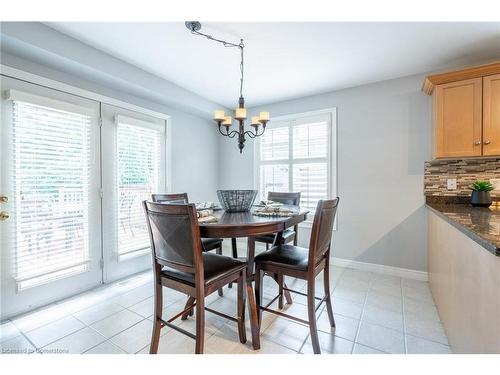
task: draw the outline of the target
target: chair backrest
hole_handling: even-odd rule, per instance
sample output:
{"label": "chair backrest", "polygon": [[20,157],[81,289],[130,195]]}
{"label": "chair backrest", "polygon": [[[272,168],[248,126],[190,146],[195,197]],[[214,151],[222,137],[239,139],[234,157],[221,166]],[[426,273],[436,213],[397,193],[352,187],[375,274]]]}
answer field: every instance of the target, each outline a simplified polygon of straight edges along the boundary
{"label": "chair backrest", "polygon": [[152,201],[158,203],[182,204],[186,204],[189,203],[187,193],[165,193],[161,194],[152,194]]}
{"label": "chair backrest", "polygon": [[332,237],[333,226],[336,214],[339,198],[337,198],[330,200],[321,200],[318,202],[311,232],[309,251],[309,264],[314,265],[329,251]]}
{"label": "chair backrest", "polygon": [[269,200],[281,203],[287,205],[299,206],[300,204],[300,192],[268,192],[268,200]]}
{"label": "chair backrest", "polygon": [[166,204],[143,201],[150,238],[154,264],[158,264],[174,268],[181,271],[192,273],[197,273],[200,269],[203,276],[202,246],[195,205],[193,204]]}

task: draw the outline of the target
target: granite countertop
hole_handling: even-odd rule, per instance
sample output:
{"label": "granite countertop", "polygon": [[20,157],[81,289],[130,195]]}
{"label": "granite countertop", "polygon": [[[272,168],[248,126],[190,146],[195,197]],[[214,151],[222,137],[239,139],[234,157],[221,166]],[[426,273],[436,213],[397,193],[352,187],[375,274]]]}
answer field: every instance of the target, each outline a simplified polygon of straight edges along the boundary
{"label": "granite countertop", "polygon": [[459,230],[494,254],[500,257],[500,206],[494,204],[488,208],[484,208],[474,207],[469,204],[432,202],[427,201],[426,206]]}

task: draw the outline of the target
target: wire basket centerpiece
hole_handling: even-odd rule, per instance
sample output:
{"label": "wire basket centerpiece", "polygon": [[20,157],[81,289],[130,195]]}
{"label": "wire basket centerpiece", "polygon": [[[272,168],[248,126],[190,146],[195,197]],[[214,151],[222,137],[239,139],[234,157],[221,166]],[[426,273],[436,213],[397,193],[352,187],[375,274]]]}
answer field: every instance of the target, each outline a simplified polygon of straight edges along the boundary
{"label": "wire basket centerpiece", "polygon": [[257,194],[257,190],[217,190],[218,199],[223,209],[227,212],[242,212],[249,211],[255,199]]}

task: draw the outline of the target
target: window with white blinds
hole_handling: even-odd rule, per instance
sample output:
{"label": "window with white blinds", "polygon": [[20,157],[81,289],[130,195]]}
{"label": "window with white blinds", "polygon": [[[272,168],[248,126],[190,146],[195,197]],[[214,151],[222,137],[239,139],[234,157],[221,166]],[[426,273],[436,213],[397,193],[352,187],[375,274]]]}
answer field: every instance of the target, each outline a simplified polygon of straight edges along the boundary
{"label": "window with white blinds", "polygon": [[150,241],[142,205],[142,201],[151,198],[151,194],[158,192],[160,187],[161,145],[164,132],[160,129],[154,127],[142,126],[138,123],[127,123],[123,120],[119,120],[117,126],[117,179],[118,194],[117,205],[118,231],[118,255],[122,256],[150,248]]}
{"label": "window with white blinds", "polygon": [[15,276],[20,289],[36,285],[58,278],[85,271],[89,260],[89,188],[91,156],[91,131],[92,117],[85,114],[13,100],[13,169],[15,220]]}
{"label": "window with white blinds", "polygon": [[301,192],[301,207],[310,211],[309,217],[312,221],[318,200],[328,198],[331,194],[332,189],[331,184],[332,165],[331,161],[332,135],[332,112],[308,116],[297,115],[284,121],[276,121],[266,131],[258,142],[257,163],[257,179],[261,199],[267,199],[269,191],[282,192]]}

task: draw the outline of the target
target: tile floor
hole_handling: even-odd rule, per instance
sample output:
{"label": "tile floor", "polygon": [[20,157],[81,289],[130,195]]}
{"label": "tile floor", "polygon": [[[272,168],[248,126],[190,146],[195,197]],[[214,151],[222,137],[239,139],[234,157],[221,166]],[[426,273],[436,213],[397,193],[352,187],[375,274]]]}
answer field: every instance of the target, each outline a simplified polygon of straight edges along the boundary
{"label": "tile floor", "polygon": [[[320,344],[323,353],[343,354],[422,353],[446,354],[451,352],[427,283],[344,268],[331,267],[331,282],[334,310],[337,327],[336,331],[331,331],[324,306],[317,312]],[[152,322],[152,276],[149,271],[121,281],[114,283],[17,317],[2,323],[0,331],[2,353],[72,353],[107,354],[148,353]],[[244,345],[239,343],[236,324],[207,312],[206,317],[207,322],[205,348],[206,353],[290,354],[313,353],[307,326],[264,312],[261,333],[261,349],[257,351],[252,350],[248,331],[249,342]],[[171,329],[163,328],[159,348],[159,353],[194,353],[194,341]],[[210,307],[232,315],[236,313],[235,289],[225,289],[225,296],[221,298],[215,293],[206,299]],[[165,289],[164,316],[170,316],[179,311],[185,302],[185,295]],[[304,297],[295,295],[293,304],[284,308],[290,313],[305,318],[307,314]],[[270,300],[276,290],[276,283],[266,276],[264,284],[264,299]],[[305,284],[302,280],[286,279],[290,287],[303,290]],[[194,333],[195,326],[193,318],[183,322],[179,321],[183,328]],[[322,290],[321,275],[317,279],[319,296]]]}

